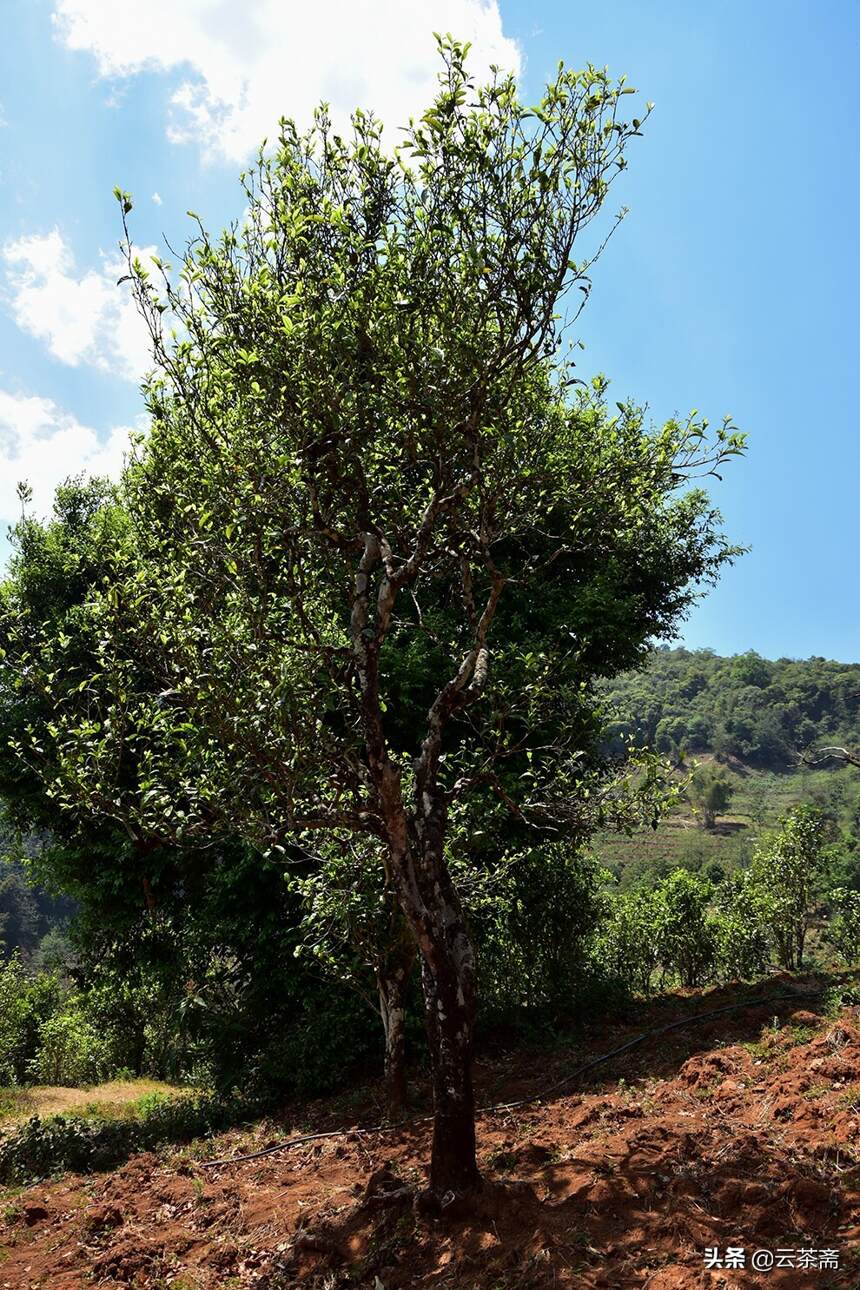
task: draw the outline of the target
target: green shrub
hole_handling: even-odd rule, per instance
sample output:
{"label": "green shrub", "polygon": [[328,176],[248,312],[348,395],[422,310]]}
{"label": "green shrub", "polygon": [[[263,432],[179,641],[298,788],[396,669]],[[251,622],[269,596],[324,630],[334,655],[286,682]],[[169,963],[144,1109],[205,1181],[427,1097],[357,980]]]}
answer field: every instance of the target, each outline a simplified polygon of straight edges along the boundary
{"label": "green shrub", "polygon": [[754,881],[759,885],[767,900],[769,935],[779,964],[789,972],[803,968],[806,940],[819,892],[819,883],[825,862],[826,821],[821,811],[809,806],[793,807],[782,819],[779,828],[764,837],[754,855],[751,870]]}
{"label": "green shrub", "polygon": [[0,962],[0,1084],[15,1085],[25,1082],[30,1064],[38,1052],[42,1027],[54,1013],[59,1005],[61,992],[57,978],[50,974],[32,977],[28,975],[17,953],[4,962]]}
{"label": "green shrub", "polygon": [[26,1000],[23,986],[24,976],[18,955],[14,955],[0,966],[0,1082],[5,1085],[19,1083],[18,1075],[22,1062],[22,1057],[26,1046],[25,1037]]}
{"label": "green shrub", "polygon": [[654,894],[643,889],[618,893],[608,896],[605,915],[594,939],[592,954],[594,961],[610,980],[614,980],[630,994],[647,994],[651,992],[653,975],[658,965],[657,941],[655,935],[656,908]]}
{"label": "green shrub", "polygon": [[716,949],[717,972],[721,980],[743,979],[750,980],[762,975],[769,965],[771,957],[768,923],[768,902],[766,893],[748,872],[740,872],[727,877],[717,890],[712,920]]}
{"label": "green shrub", "polygon": [[526,1013],[556,1016],[579,1012],[593,974],[588,948],[603,913],[598,865],[591,855],[566,844],[550,843],[519,853],[504,873],[490,884],[483,903],[470,892],[467,902],[478,952],[482,1017],[488,1023]]}
{"label": "green shrub", "polygon": [[225,1097],[200,1095],[154,1100],[134,1119],[110,1120],[76,1116],[34,1117],[17,1127],[0,1135],[0,1185],[21,1184],[48,1177],[63,1170],[86,1172],[114,1168],[134,1153],[151,1150],[169,1143],[179,1143],[214,1134],[259,1115],[263,1109],[261,1105],[239,1096]]}
{"label": "green shrub", "polygon": [[111,1074],[110,1049],[108,1039],[87,1017],[85,997],[75,994],[64,1000],[62,1006],[44,1020],[40,1026],[37,1051],[28,1064],[28,1074],[32,1082],[55,1085],[78,1086],[99,1082]]}
{"label": "green shrub", "polygon": [[848,967],[852,967],[860,963],[860,892],[844,888],[837,888],[831,894],[833,913],[825,934],[826,941],[831,944]]}
{"label": "green shrub", "polygon": [[665,974],[675,975],[683,986],[694,987],[704,984],[713,974],[716,958],[716,947],[713,927],[708,917],[709,906],[713,895],[712,883],[683,869],[677,869],[662,881],[653,893],[656,948],[658,958]]}

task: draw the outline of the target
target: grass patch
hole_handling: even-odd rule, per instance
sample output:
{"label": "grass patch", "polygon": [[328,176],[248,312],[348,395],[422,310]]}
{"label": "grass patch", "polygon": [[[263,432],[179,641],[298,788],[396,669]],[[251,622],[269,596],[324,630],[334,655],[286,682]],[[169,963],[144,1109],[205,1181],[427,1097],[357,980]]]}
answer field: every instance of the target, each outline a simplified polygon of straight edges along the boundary
{"label": "grass patch", "polygon": [[831,1086],[828,1084],[818,1084],[809,1088],[802,1096],[807,1100],[815,1100],[829,1093]]}
{"label": "grass patch", "polygon": [[0,1091],[0,1123],[6,1123],[26,1118],[36,1112],[35,1103],[29,1088],[2,1087]]}
{"label": "grass patch", "polygon": [[809,1043],[816,1035],[816,1028],[802,1025],[796,1025],[791,1027],[789,1045],[793,1047]]}
{"label": "grass patch", "polygon": [[107,1081],[101,1084],[84,1088],[56,1086],[8,1087],[0,1088],[0,1128],[36,1116],[46,1118],[57,1115],[77,1114],[106,1120],[138,1118],[160,1099],[189,1095],[189,1091],[157,1080],[141,1078],[137,1079]]}
{"label": "grass patch", "polygon": [[258,1100],[249,1100],[238,1094],[223,1097],[213,1094],[180,1090],[178,1095],[146,1094],[131,1099],[122,1105],[133,1108],[120,1117],[106,1118],[81,1114],[57,1114],[45,1117],[35,1115],[21,1123],[13,1123],[0,1132],[0,1183],[18,1183],[38,1180],[66,1170],[88,1172],[113,1168],[138,1152],[209,1137],[230,1127],[259,1117],[263,1110]]}
{"label": "grass patch", "polygon": [[757,1041],[743,1041],[739,1046],[746,1050],[756,1061],[767,1062],[773,1059],[774,1053],[772,1045],[765,1040],[759,1040]]}
{"label": "grass patch", "polygon": [[837,1104],[841,1107],[852,1111],[856,1111],[860,1110],[860,1085],[853,1085],[840,1094],[837,1100]]}
{"label": "grass patch", "polygon": [[502,1150],[497,1150],[490,1155],[488,1161],[490,1168],[499,1173],[509,1173],[516,1167],[516,1157],[513,1152]]}

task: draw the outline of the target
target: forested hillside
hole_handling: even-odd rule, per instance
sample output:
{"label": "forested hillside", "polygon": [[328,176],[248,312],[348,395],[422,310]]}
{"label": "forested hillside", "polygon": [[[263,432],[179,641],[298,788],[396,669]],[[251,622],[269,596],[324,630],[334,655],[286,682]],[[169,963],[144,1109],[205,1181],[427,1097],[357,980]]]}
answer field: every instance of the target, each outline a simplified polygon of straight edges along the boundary
{"label": "forested hillside", "polygon": [[28,852],[39,850],[36,839],[23,843],[9,826],[0,807],[0,957],[7,958],[17,949],[34,967],[45,966],[55,967],[65,963],[72,954],[65,932],[75,907],[73,901],[64,895],[53,895],[34,882],[28,863]]}
{"label": "forested hillside", "polygon": [[664,648],[655,650],[645,668],[621,675],[603,686],[610,717],[609,733],[616,742],[629,735],[665,754],[713,752],[718,758],[734,757],[760,768],[783,770],[796,763],[800,753],[811,745],[838,742],[860,744],[860,663],[844,664],[820,658],[767,660],[752,652],[724,658],[707,649],[694,651]]}

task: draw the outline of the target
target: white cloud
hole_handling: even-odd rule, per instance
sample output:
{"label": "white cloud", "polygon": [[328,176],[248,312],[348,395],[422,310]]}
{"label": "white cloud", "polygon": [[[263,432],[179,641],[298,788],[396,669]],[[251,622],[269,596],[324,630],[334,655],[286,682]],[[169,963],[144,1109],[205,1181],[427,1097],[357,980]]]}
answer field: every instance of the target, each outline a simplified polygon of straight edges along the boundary
{"label": "white cloud", "polygon": [[[15,321],[23,329],[46,343],[53,356],[70,366],[88,364],[138,382],[150,364],[148,334],[128,291],[116,285],[126,268],[120,258],[103,257],[100,268],[77,274],[72,253],[57,228],[48,234],[26,236],[5,245],[2,252],[9,290],[8,304]],[[151,254],[151,247],[140,254]]]}
{"label": "white cloud", "polygon": [[163,204],[163,199],[157,191],[152,194],[151,200],[155,205],[160,206]]}
{"label": "white cloud", "polygon": [[459,39],[474,42],[469,60],[476,75],[485,78],[492,63],[519,72],[521,55],[515,42],[504,35],[498,0],[319,0],[315,3],[280,0],[181,0],[148,0],[147,5],[119,4],[114,0],[55,0],[53,17],[59,35],[69,48],[92,53],[102,77],[123,78],[145,71],[180,73],[183,79],[172,85],[168,134],[174,142],[197,142],[206,155],[241,161],[272,133],[282,114],[307,124],[314,106],[325,98],[341,127],[354,107],[373,108],[392,131],[427,106],[435,91],[439,64],[433,32],[451,32]]}
{"label": "white cloud", "polygon": [[50,511],[56,486],[67,478],[78,474],[118,476],[124,456],[129,450],[130,427],[117,427],[104,440],[92,429],[83,425],[48,398],[11,393],[0,389],[0,521],[6,524],[17,519],[20,513],[17,485],[19,481],[25,480],[33,489],[33,510],[43,516]]}

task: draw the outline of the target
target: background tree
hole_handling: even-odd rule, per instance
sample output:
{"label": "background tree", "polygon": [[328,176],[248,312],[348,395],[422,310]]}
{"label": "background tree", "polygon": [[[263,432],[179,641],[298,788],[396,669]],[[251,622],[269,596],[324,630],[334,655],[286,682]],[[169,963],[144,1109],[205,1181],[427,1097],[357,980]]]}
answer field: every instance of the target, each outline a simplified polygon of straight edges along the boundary
{"label": "background tree", "polygon": [[832,891],[829,898],[832,912],[825,936],[827,941],[836,951],[849,968],[855,967],[860,961],[860,892],[842,887]]}
{"label": "background tree", "polygon": [[402,1115],[407,1101],[407,1078],[405,1045],[408,993],[417,957],[415,938],[387,887],[384,861],[379,840],[362,835],[347,835],[316,847],[314,862],[292,878],[291,888],[301,896],[303,907],[302,929],[305,936],[295,952],[310,954],[327,975],[350,985],[380,1018],[384,1036],[384,1060],[387,1115],[394,1121]]}
{"label": "background tree", "polygon": [[713,829],[718,815],[725,813],[731,801],[734,790],[725,773],[711,765],[697,766],[692,775],[688,790],[688,794],[694,807],[700,814],[703,828]]}
{"label": "background tree", "polygon": [[[741,438],[725,425],[708,444],[705,421],[671,422],[652,431],[631,404],[608,411],[604,381],[579,390],[558,354],[561,301],[572,286],[587,292],[588,258],[574,260],[574,245],[602,204],[640,122],[618,115],[626,89],[595,69],[561,71],[535,109],[523,107],[508,76],[476,91],[464,68],[465,48],[449,43],[439,95],[394,156],[383,149],[377,122],[357,112],[349,141],[335,135],[323,110],[305,137],[284,121],[276,147],[245,177],[248,217],[215,243],[201,227],[175,281],[165,267],[159,290],[133,260],[129,272],[151,330],[159,370],[146,390],[152,430],[123,487],[131,525],[115,583],[88,605],[99,666],[84,677],[44,640],[27,663],[55,695],[53,792],[77,808],[118,817],[140,837],[209,837],[236,832],[265,851],[356,834],[380,842],[386,878],[419,949],[435,1103],[430,1189],[439,1198],[477,1185],[472,1082],[476,963],[468,925],[446,852],[450,819],[468,802],[496,801],[537,831],[569,826],[581,809],[584,778],[579,735],[592,681],[638,662],[648,639],[669,634],[696,594],[733,554],[702,491],[678,492],[682,479],[741,451]],[[405,737],[396,712],[406,657],[419,721]],[[140,676],[164,677],[156,695]]]}
{"label": "background tree", "polygon": [[[231,839],[214,846],[136,847],[122,820],[61,809],[50,788],[58,769],[50,730],[54,707],[31,650],[37,640],[52,641],[69,673],[89,678],[100,664],[85,607],[89,595],[113,582],[125,517],[113,487],[105,481],[75,479],[58,488],[52,515],[44,521],[26,515],[12,530],[13,557],[0,591],[0,795],[6,807],[0,820],[0,843],[9,855],[0,861],[0,909],[6,907],[6,953],[16,946],[29,970],[53,973],[89,994],[89,1018],[100,1033],[109,1033],[113,1067],[175,1080],[191,1078],[228,1090],[236,1085],[273,1098],[331,1087],[368,1059],[373,1044],[363,1027],[361,1010],[296,956],[301,905],[285,884],[280,856],[266,858]],[[114,779],[117,802],[138,789],[135,777]],[[136,684],[158,694],[154,673],[139,672]],[[38,1028],[28,1027],[25,1047],[30,1061],[37,1045]],[[33,760],[22,760],[11,749],[26,738]],[[63,931],[73,920],[71,944]]]}
{"label": "background tree", "polygon": [[807,935],[819,890],[820,880],[824,865],[825,826],[821,812],[812,807],[802,806],[792,809],[784,818],[780,828],[762,840],[753,858],[751,869],[753,879],[767,899],[769,930],[780,965],[788,971],[802,968]]}

